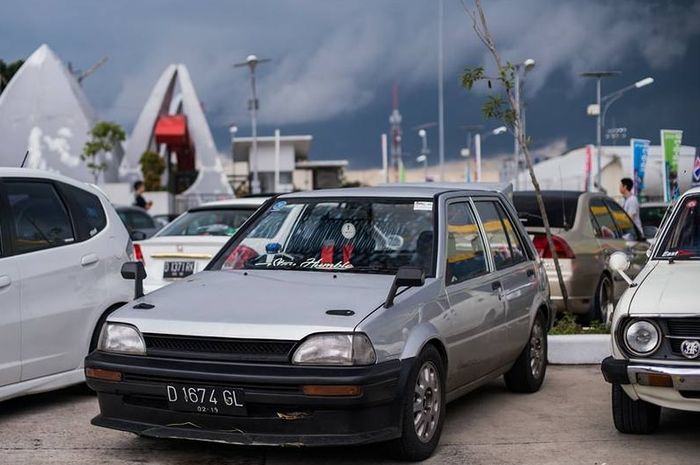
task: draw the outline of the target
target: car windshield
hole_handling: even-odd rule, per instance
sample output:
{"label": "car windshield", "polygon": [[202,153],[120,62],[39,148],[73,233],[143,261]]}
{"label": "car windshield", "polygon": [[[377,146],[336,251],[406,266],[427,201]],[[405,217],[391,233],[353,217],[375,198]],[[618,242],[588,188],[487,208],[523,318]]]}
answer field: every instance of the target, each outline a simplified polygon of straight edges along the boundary
{"label": "car windshield", "polygon": [[[551,227],[558,228],[568,229],[572,228],[575,218],[579,196],[577,193],[553,191],[546,191],[542,193],[548,219]],[[529,227],[543,227],[543,222],[534,192],[517,192],[513,194],[513,203],[520,219],[524,226]]]}
{"label": "car windshield", "polygon": [[272,269],[393,274],[402,266],[416,266],[422,268],[428,277],[433,274],[433,200],[407,199],[357,199],[309,199],[279,200],[273,204],[240,233],[212,265],[213,269],[225,270],[240,269]]}
{"label": "car windshield", "polygon": [[661,227],[660,226],[668,208],[668,206],[664,205],[660,205],[648,206],[642,205],[640,209],[640,219],[642,224],[645,226]]}
{"label": "car windshield", "polygon": [[163,228],[157,235],[158,237],[169,236],[232,236],[249,217],[255,212],[255,207],[249,208],[197,210],[190,211],[185,214]]}
{"label": "car windshield", "polygon": [[658,252],[656,258],[680,260],[685,259],[700,259],[700,196],[696,195],[686,197],[671,219],[665,234],[661,240],[661,244]]}

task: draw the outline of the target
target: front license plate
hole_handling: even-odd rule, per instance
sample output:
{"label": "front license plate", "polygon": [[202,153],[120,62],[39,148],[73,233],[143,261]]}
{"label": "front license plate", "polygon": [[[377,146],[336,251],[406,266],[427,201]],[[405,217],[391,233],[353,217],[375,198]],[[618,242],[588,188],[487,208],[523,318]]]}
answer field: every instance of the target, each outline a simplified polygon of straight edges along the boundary
{"label": "front license plate", "polygon": [[195,263],[194,261],[166,261],[164,264],[163,278],[169,279],[176,278],[183,278],[191,275],[194,273]]}
{"label": "front license plate", "polygon": [[191,412],[219,415],[236,415],[240,416],[246,414],[246,410],[243,391],[240,389],[220,387],[194,386],[176,384],[166,385],[169,408],[176,411]]}

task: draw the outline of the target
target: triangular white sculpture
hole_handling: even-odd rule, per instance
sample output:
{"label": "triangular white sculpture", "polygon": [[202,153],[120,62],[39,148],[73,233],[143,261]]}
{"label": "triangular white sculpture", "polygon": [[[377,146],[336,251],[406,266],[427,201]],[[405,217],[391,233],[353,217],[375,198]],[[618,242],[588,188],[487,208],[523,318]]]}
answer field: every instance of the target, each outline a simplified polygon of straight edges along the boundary
{"label": "triangular white sculpture", "polygon": [[[181,113],[187,116],[189,133],[195,148],[196,158],[195,162],[198,175],[195,181],[182,195],[217,194],[232,195],[232,190],[226,176],[208,124],[187,69],[183,64],[173,65],[167,67],[155,85],[133,129],[120,169],[120,175],[123,180],[133,181],[142,177],[139,162],[141,156],[145,150],[156,150],[154,139],[154,128],[159,116],[170,114],[181,107]],[[181,96],[174,98],[175,87],[178,82]]]}
{"label": "triangular white sculpture", "polygon": [[[2,146],[0,153],[0,166],[19,167],[27,149],[29,153],[25,167],[49,170],[86,182],[94,182],[93,176],[80,158],[84,144],[88,138],[88,133],[97,120],[95,113],[74,77],[50,48],[44,43],[31,55],[17,72],[0,97],[0,142]],[[109,169],[101,175],[101,180],[113,182],[118,180],[118,167],[121,160],[121,146],[113,154],[104,155]]]}

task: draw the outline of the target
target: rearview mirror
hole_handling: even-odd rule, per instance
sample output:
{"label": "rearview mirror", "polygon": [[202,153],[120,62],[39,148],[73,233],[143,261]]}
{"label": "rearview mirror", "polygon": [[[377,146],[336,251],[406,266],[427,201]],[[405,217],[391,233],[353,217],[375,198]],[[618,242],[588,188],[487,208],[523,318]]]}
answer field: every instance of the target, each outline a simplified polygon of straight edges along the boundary
{"label": "rearview mirror", "polygon": [[629,257],[626,252],[618,251],[610,255],[608,262],[608,266],[612,271],[617,273],[626,281],[628,285],[632,285],[632,280],[626,273],[630,266],[630,261]]}
{"label": "rearview mirror", "polygon": [[424,285],[425,279],[423,268],[405,266],[399,268],[393,282],[386,300],[384,306],[386,308],[392,307],[399,287],[420,287]]}
{"label": "rearview mirror", "polygon": [[123,279],[130,280],[135,280],[135,299],[141,298],[144,294],[143,289],[143,280],[146,278],[147,274],[143,263],[139,261],[130,261],[132,262],[127,262],[122,265],[121,272]]}

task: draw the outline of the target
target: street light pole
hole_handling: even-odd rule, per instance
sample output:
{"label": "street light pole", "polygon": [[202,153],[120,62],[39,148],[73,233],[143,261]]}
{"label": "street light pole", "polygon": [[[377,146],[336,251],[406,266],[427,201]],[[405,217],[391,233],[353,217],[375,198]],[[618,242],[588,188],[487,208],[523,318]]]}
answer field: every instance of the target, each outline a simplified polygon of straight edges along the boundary
{"label": "street light pole", "polygon": [[[516,104],[516,111],[521,116],[520,120],[524,127],[514,126],[514,156],[516,169],[515,184],[515,191],[519,190],[519,180],[521,152],[519,141],[519,132],[525,132],[524,121],[525,121],[524,112],[524,107],[521,102],[521,94],[523,82],[525,78],[525,74],[534,68],[535,64],[535,60],[530,58],[520,63],[515,65],[514,82],[514,97]],[[523,77],[521,80],[520,73],[523,69]]]}
{"label": "street light pole", "polygon": [[427,183],[428,179],[428,156],[430,152],[428,147],[427,136],[427,132],[423,127],[417,132],[422,141],[421,154],[416,160],[423,163],[424,167],[424,179]]}
{"label": "street light pole", "polygon": [[444,79],[443,72],[443,23],[444,9],[443,0],[439,0],[438,5],[438,114],[438,126],[439,162],[440,170],[439,168],[440,181],[444,183],[445,177],[444,142],[444,100],[443,83]]}
{"label": "street light pole", "polygon": [[[482,178],[481,148],[482,133],[477,132],[474,137],[475,152],[476,164],[476,182],[481,182]],[[489,137],[493,135],[497,135],[505,133],[508,129],[504,126],[500,126],[490,131],[483,133],[484,140]]]}
{"label": "street light pole", "polygon": [[251,54],[247,57],[245,62],[235,64],[234,67],[249,67],[250,71],[251,98],[249,102],[249,109],[251,117],[251,129],[252,143],[251,152],[249,158],[249,164],[252,169],[252,176],[250,193],[255,194],[261,193],[258,171],[257,117],[257,111],[259,107],[256,90],[255,70],[257,65],[263,63],[270,61],[269,59],[258,59],[256,55]]}

